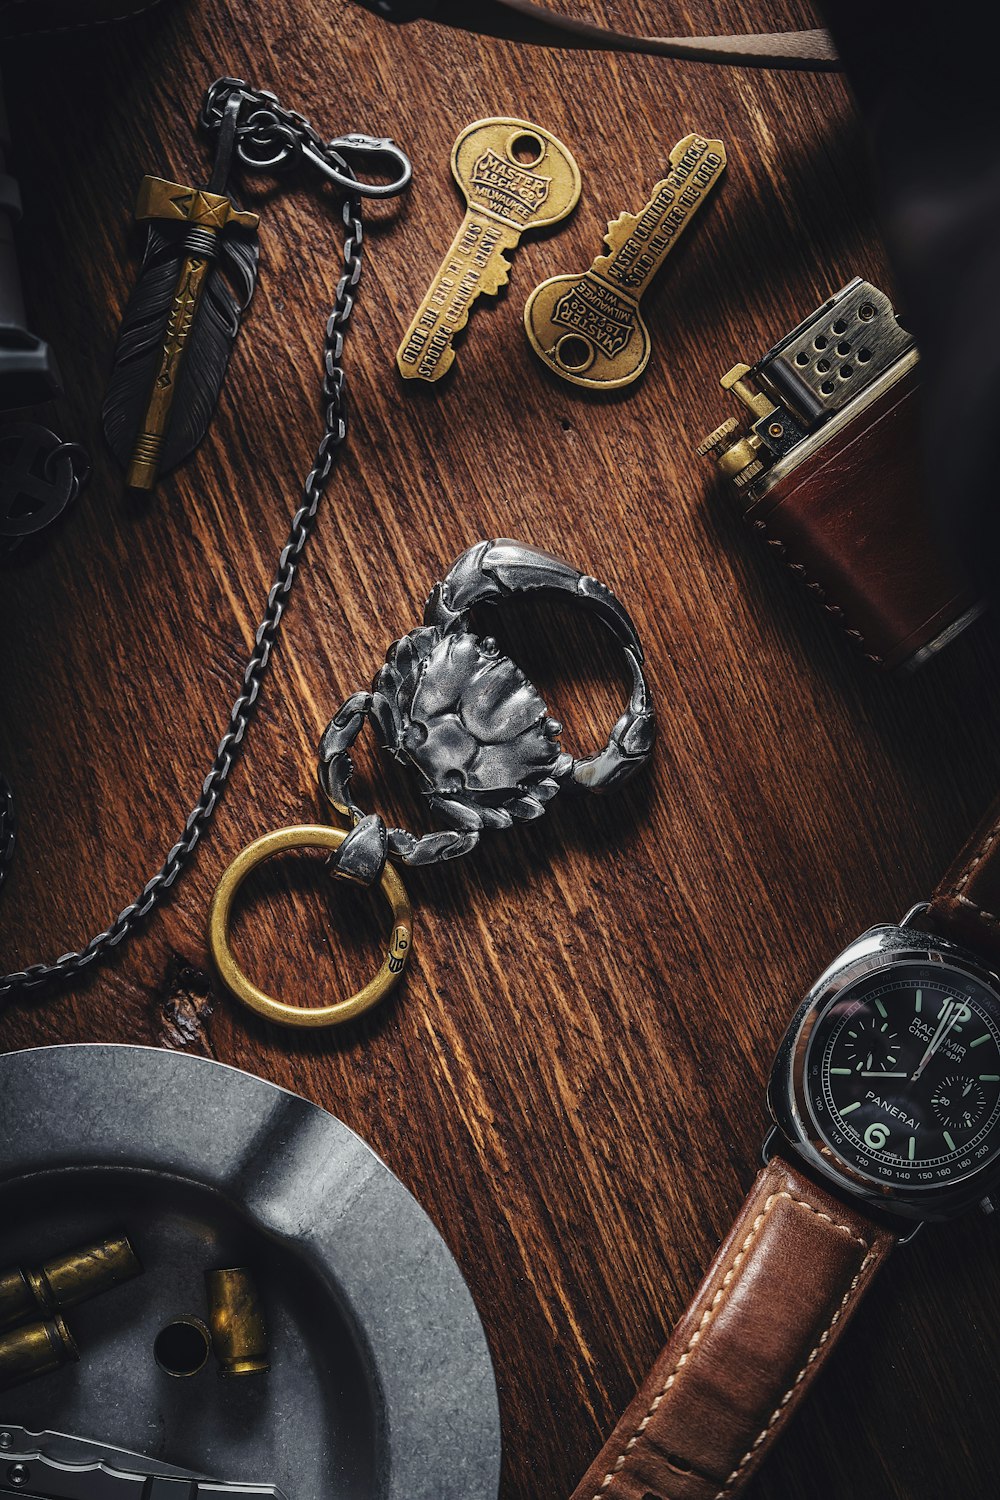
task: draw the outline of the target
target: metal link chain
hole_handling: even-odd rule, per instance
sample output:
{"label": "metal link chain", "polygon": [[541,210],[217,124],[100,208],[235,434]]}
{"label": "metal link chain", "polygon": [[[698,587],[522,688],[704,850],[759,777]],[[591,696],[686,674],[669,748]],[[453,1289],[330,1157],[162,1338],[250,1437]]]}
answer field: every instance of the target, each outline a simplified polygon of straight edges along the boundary
{"label": "metal link chain", "polygon": [[[362,183],[344,198],[342,216],[345,232],[343,268],[325,330],[322,392],[325,406],[325,424],[312,469],[305,482],[303,500],[292,521],[288,538],[280,556],[264,614],[256,632],[254,649],[243,675],[243,688],[232,707],[228,724],[197,802],[186,819],[182,835],[169,852],[161,868],[104,931],[93,937],[82,950],[66,953],[50,964],[39,963],[0,978],[0,1001],[48,984],[67,981],[103,960],[149,916],[184,871],[210,821],[232,769],[256,703],[300,559],[314,524],[333,466],[335,453],[346,437],[346,387],[342,359],[344,331],[353,310],[362,267],[362,223],[360,218]],[[211,112],[231,89],[240,89],[249,105],[275,118],[286,132],[299,132],[336,172],[351,180],[354,173],[343,156],[325,145],[303,116],[280,108],[272,95],[248,89],[240,80],[222,79],[207,92],[200,122],[209,130],[217,124]],[[0,864],[12,848],[15,834],[13,799],[8,784],[0,782]],[[261,142],[265,122],[251,113],[242,126],[243,140]],[[273,170],[273,165],[239,153],[248,166]]]}

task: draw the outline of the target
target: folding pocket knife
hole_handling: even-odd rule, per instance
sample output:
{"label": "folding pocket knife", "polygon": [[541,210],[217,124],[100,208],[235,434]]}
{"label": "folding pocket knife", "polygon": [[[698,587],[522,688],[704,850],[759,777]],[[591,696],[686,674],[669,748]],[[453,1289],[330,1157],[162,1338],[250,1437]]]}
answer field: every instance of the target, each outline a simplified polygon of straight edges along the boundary
{"label": "folding pocket knife", "polygon": [[221,1482],[126,1450],[53,1432],[33,1433],[0,1421],[0,1497],[28,1496],[35,1500],[287,1500],[281,1491],[272,1485]]}

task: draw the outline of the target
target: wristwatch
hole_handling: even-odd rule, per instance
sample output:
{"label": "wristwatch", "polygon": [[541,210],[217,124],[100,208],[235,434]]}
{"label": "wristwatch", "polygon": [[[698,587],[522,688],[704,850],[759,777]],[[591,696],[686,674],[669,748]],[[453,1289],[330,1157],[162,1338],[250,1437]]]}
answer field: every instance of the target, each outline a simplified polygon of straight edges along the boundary
{"label": "wristwatch", "polygon": [[977,1207],[992,1213],[1000,1174],[1000,816],[995,815],[968,844],[930,899],[913,908],[898,925],[876,925],[848,946],[820,976],[797,1011],[777,1051],[767,1098],[774,1123],[764,1148],[765,1165],[699,1290],[613,1434],[574,1492],[573,1500],[727,1500],[743,1488],[782,1432],[893,1246],[924,1220],[947,1220]]}

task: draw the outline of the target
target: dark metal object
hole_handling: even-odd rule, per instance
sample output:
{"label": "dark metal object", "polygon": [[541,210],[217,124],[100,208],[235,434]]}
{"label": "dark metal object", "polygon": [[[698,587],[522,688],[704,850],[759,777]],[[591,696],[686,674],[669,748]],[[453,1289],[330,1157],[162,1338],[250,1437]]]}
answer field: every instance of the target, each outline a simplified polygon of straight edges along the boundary
{"label": "dark metal object", "polygon": [[15,1267],[0,1273],[0,1329],[4,1329],[39,1315],[75,1306],[142,1273],[142,1266],[126,1236],[91,1244],[51,1259],[39,1268]]}
{"label": "dark metal object", "polygon": [[81,445],[64,441],[48,428],[35,423],[15,423],[0,428],[0,554],[13,550],[20,542],[52,525],[76,498],[91,473],[89,457]]}
{"label": "dark metal object", "polygon": [[59,393],[61,384],[53,352],[45,341],[28,330],[12,228],[21,215],[21,201],[18,183],[8,172],[6,159],[11,143],[0,80],[0,409],[7,410],[41,404]]}
{"label": "dark metal object", "polygon": [[259,1292],[254,1277],[246,1268],[225,1268],[205,1272],[213,1350],[224,1378],[265,1373],[269,1370],[267,1331]]}
{"label": "dark metal object", "polygon": [[[98,1303],[80,1308],[75,1317],[87,1348],[85,1381],[57,1371],[18,1392],[16,1418],[23,1426],[89,1433],[140,1451],[155,1433],[157,1451],[201,1474],[264,1476],[297,1500],[497,1500],[500,1458],[499,1415],[491,1360],[471,1296],[443,1239],[406,1189],[352,1131],[317,1107],[277,1087],[206,1059],[154,1049],[89,1044],[0,1055],[0,1220],[11,1255],[22,1258],[36,1236],[58,1230],[83,1240],[112,1215],[128,1213],[131,1232],[143,1247],[148,1275],[120,1288],[113,1328]],[[269,1316],[271,1370],[265,1382],[201,1378],[167,1382],[150,1357],[151,1339],[192,1293],[192,1266],[252,1264]]]}
{"label": "dark metal object", "polygon": [[[358,825],[333,862],[352,880],[377,878],[387,854],[409,865],[421,865],[461,856],[477,845],[482,830],[510,828],[513,823],[538,818],[563,784],[598,793],[618,786],[645,764],[651,752],[655,721],[644,673],[642,648],[632,619],[607,587],[557,558],[515,541],[480,542],[461,556],[443,581],[435,585],[425,608],[423,625],[392,646],[370,692],[353,694],[335,715],[321,740],[319,774],[322,787],[335,809]],[[560,750],[561,725],[554,720],[532,684],[489,638],[480,640],[467,626],[472,608],[525,593],[570,597],[593,611],[611,630],[624,651],[633,680],[630,703],[613,728],[606,747],[592,757],[577,759]],[[417,772],[430,809],[455,830],[419,836],[366,817],[349,792],[353,769],[349,751],[367,717],[377,725],[388,752]]]}
{"label": "dark metal object", "polygon": [[251,1485],[211,1480],[196,1472],[163,1463],[140,1454],[59,1433],[31,1433],[19,1427],[0,1425],[0,1494],[30,1495],[37,1500],[227,1500],[286,1500],[280,1491],[270,1485]]}
{"label": "dark metal object", "polygon": [[[341,213],[345,230],[343,268],[324,336],[322,394],[325,426],[311,470],[305,482],[303,500],[293,519],[269,594],[265,612],[256,632],[254,650],[243,674],[243,687],[231,709],[228,724],[197,801],[161,868],[149,879],[138,896],[80,950],[68,952],[52,963],[39,963],[0,978],[0,1001],[56,981],[67,981],[109,955],[148,916],[181,875],[209,823],[244,738],[262,684],[295,574],[333,469],[335,453],[346,437],[346,380],[342,362],[344,335],[354,304],[362,267],[360,197],[353,193],[344,198]],[[253,92],[243,84],[223,79],[209,90],[204,109],[227,87],[240,88],[248,107],[255,101],[270,101],[270,96]],[[9,824],[4,812],[6,801],[0,782],[0,857]],[[211,113],[204,114],[205,124],[211,129]],[[285,111],[283,115],[296,121],[295,112]],[[334,154],[338,171],[342,159]]]}
{"label": "dark metal object", "polygon": [[61,1316],[57,1313],[54,1318],[25,1325],[0,1334],[0,1390],[4,1390],[57,1369],[69,1362],[79,1360],[79,1354],[74,1339]]}

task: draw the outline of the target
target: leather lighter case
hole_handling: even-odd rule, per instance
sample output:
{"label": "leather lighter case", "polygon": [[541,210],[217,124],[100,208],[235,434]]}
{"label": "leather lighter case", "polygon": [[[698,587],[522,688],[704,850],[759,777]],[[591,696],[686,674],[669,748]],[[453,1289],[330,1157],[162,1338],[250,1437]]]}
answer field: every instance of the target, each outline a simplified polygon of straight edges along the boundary
{"label": "leather lighter case", "polygon": [[744,425],[731,417],[699,445],[698,453],[713,455],[742,498],[747,522],[805,584],[871,663],[880,668],[916,667],[955,637],[984,607],[958,576],[931,528],[922,477],[918,353],[911,335],[900,325],[885,294],[857,277],[770,350],[754,367],[739,363],[722,378],[722,388],[733,391],[749,415]]}

